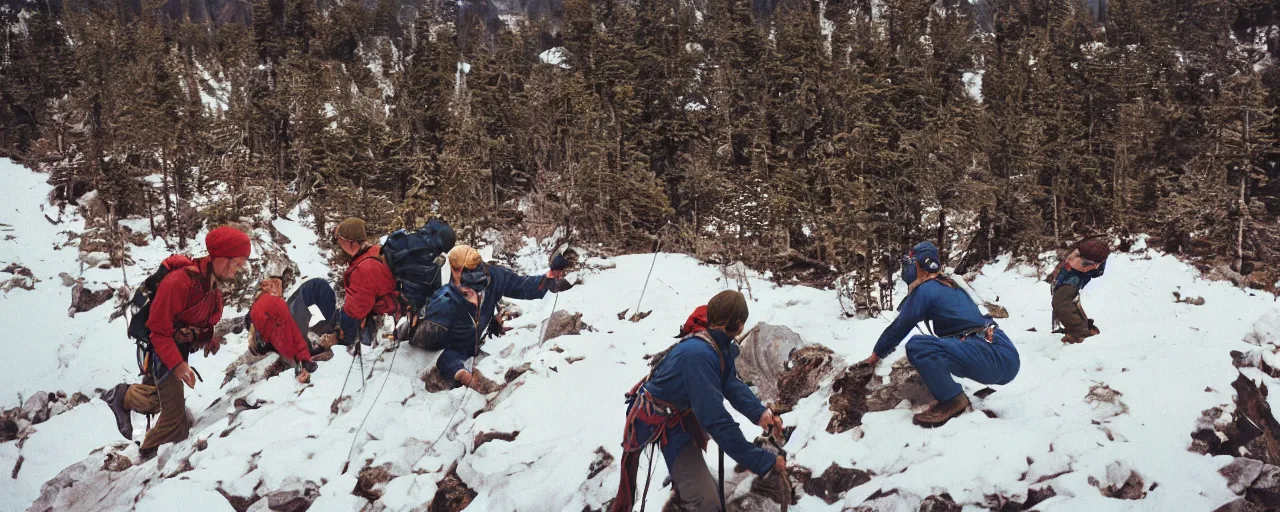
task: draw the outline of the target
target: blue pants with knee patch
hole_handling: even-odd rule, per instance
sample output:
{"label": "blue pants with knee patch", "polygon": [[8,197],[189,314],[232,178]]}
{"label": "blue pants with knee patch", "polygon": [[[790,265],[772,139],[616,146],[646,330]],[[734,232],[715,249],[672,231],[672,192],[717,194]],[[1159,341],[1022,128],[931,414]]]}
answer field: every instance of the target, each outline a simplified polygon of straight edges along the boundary
{"label": "blue pants with knee patch", "polygon": [[988,343],[981,333],[961,338],[954,337],[940,338],[933,336],[917,335],[908,340],[905,347],[908,359],[918,371],[932,395],[939,401],[947,401],[961,394],[962,389],[952,376],[970,379],[983,384],[1006,384],[1014,379],[1020,368],[1019,356],[1011,341],[1000,329],[995,329],[993,341]]}
{"label": "blue pants with knee patch", "polygon": [[310,308],[313,304],[318,308],[326,323],[322,326],[317,326],[322,333],[329,332],[336,328],[336,294],[327,280],[320,278],[313,278],[303,283],[288,300],[289,310],[304,338],[311,329],[310,321],[312,316]]}

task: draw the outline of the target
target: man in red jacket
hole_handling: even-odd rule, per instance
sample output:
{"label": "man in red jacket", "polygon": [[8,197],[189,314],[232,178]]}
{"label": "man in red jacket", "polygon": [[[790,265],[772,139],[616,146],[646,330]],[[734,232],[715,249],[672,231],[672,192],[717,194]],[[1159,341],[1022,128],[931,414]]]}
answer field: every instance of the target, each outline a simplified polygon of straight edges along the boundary
{"label": "man in red jacket", "polygon": [[155,456],[159,445],[185,439],[191,426],[187,417],[182,383],[194,389],[197,376],[186,362],[191,352],[203,349],[205,356],[217,352],[222,342],[212,331],[221,318],[224,302],[217,284],[234,280],[237,274],[244,269],[251,250],[250,237],[238,230],[225,226],[212,230],[206,237],[207,257],[195,259],[190,266],[172,269],[161,282],[151,303],[147,324],[154,353],[146,358],[149,362],[142,383],[134,385],[121,384],[104,396],[116,416],[118,425],[125,434],[130,412],[145,414],[160,413],[157,422],[148,432],[140,448],[140,454],[144,460]]}
{"label": "man in red jacket", "polygon": [[251,307],[247,322],[250,328],[249,351],[257,355],[267,351],[275,351],[283,358],[294,365],[297,380],[302,383],[308,382],[310,374],[318,368],[312,358],[313,352],[319,354],[323,349],[317,350],[310,345],[298,327],[297,323],[291,314],[289,306],[283,298],[283,284],[280,278],[267,278],[261,283],[262,291]]}
{"label": "man in red jacket", "polygon": [[399,308],[395,280],[389,268],[381,258],[381,247],[368,241],[364,220],[357,218],[348,218],[337,227],[335,233],[339,247],[352,259],[343,277],[345,296],[344,304],[338,314],[338,325],[342,334],[338,344],[351,345],[358,340],[367,345],[372,343],[381,315],[397,313]]}

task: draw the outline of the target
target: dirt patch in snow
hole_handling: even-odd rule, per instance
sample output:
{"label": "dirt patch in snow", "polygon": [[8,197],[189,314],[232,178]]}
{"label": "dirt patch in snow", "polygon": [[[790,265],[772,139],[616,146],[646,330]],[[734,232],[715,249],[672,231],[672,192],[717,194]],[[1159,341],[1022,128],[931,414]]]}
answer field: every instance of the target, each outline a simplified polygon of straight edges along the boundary
{"label": "dirt patch in snow", "polygon": [[428,508],[428,512],[459,512],[466,508],[478,494],[469,487],[457,475],[455,463],[443,480],[438,482],[438,489]]}

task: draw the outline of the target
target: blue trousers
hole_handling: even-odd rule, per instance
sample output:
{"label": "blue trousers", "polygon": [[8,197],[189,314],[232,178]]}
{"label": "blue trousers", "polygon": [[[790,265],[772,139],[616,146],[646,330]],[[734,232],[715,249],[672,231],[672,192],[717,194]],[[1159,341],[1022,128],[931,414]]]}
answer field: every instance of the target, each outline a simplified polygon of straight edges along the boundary
{"label": "blue trousers", "polygon": [[336,295],[327,280],[320,278],[313,278],[303,283],[287,300],[291,315],[297,324],[299,331],[305,337],[311,330],[310,322],[312,315],[309,308],[313,305],[317,306],[324,318],[323,322],[316,325],[316,331],[320,334],[331,332],[337,327],[336,309]]}
{"label": "blue trousers", "polygon": [[988,343],[981,334],[967,336],[963,339],[954,337],[944,338],[921,335],[914,336],[907,341],[905,348],[909,360],[918,371],[932,395],[939,401],[947,401],[962,393],[962,389],[952,376],[970,379],[983,384],[1005,384],[1015,379],[1020,367],[1019,355],[1012,343],[1001,329],[994,330],[993,341]]}

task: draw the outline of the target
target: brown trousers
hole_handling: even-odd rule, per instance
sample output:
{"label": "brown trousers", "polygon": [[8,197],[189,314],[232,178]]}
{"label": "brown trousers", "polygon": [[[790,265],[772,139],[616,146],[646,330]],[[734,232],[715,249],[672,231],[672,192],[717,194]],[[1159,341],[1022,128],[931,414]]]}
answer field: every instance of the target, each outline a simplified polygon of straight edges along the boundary
{"label": "brown trousers", "polygon": [[680,500],[681,510],[695,512],[718,512],[720,508],[718,485],[703,458],[702,452],[694,442],[688,442],[678,453],[675,460],[671,465],[671,479]]}
{"label": "brown trousers", "polygon": [[1091,336],[1089,328],[1089,319],[1085,314],[1079,302],[1079,289],[1072,285],[1062,285],[1053,291],[1052,306],[1054,319],[1061,324],[1064,332],[1082,339]]}
{"label": "brown trousers", "polygon": [[146,434],[144,441],[140,448],[144,450],[154,448],[165,443],[180,441],[187,438],[191,426],[187,418],[183,385],[180,379],[172,375],[157,387],[151,376],[146,376],[141,384],[131,385],[125,395],[124,404],[128,410],[147,415],[159,413],[158,419]]}

